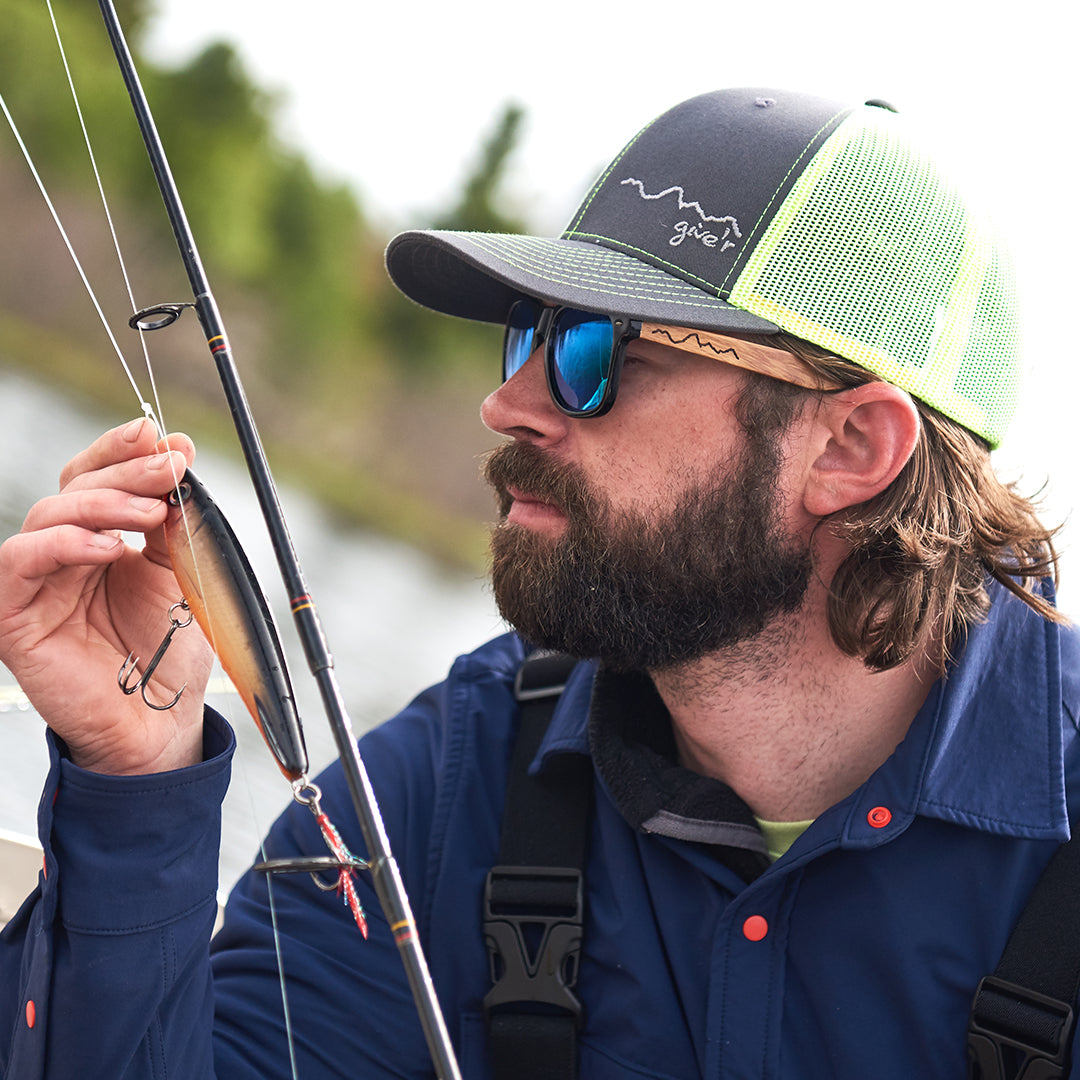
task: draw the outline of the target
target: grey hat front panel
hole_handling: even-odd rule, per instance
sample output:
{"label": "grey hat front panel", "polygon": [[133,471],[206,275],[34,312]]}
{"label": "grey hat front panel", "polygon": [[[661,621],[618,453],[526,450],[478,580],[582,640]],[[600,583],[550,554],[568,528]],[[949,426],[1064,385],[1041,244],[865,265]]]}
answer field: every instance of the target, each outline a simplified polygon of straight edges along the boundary
{"label": "grey hat front panel", "polygon": [[600,179],[563,236],[617,249],[726,300],[741,268],[791,188],[819,147],[851,110],[828,100],[771,89],[736,89],[705,94],[678,105],[650,124],[625,148]]}

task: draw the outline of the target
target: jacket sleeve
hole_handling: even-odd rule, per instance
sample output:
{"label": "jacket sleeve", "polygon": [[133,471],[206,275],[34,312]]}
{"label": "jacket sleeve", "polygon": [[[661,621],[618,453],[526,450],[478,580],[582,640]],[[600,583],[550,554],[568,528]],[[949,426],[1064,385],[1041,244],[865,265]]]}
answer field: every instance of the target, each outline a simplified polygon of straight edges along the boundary
{"label": "jacket sleeve", "polygon": [[215,914],[221,802],[227,787],[234,743],[231,731],[217,715],[208,712],[204,732],[204,762],[189,769],[143,777],[105,777],[75,767],[50,735],[51,766],[39,810],[39,834],[46,855],[38,886],[0,936],[0,1074],[25,1080],[129,1080],[165,1076],[165,1062],[183,1063],[183,1069],[167,1073],[195,1078],[213,1076],[211,1033],[213,1005],[208,954]]}
{"label": "jacket sleeve", "polygon": [[[143,778],[100,777],[78,770],[55,753],[39,819],[48,872],[0,940],[0,1075],[27,1080],[139,1080],[181,1076],[188,1080],[285,1080],[295,1074],[324,1077],[364,1076],[365,1080],[431,1080],[432,1066],[397,946],[376,898],[372,872],[361,872],[353,879],[368,917],[366,941],[338,893],[319,890],[306,873],[268,877],[250,870],[231,892],[222,930],[210,941],[214,917],[221,801],[227,785],[231,735],[222,720],[208,713],[202,766]],[[365,735],[359,746],[377,794],[389,839],[414,907],[424,947],[433,866],[454,865],[454,857],[432,833],[436,807],[454,796],[436,778],[447,771],[445,725],[448,712],[468,713],[466,691],[453,678],[421,694],[398,717]],[[264,843],[264,858],[327,854],[318,825],[306,807],[293,803],[273,826]],[[318,777],[324,809],[354,855],[367,856],[341,768],[336,762]],[[459,912],[466,926],[476,913]]]}

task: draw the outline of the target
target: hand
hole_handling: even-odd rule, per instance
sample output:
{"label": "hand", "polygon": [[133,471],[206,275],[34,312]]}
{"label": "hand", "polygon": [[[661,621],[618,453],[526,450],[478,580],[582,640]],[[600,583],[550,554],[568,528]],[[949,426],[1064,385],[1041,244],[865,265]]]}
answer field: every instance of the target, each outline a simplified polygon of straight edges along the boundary
{"label": "hand", "polygon": [[[187,437],[173,434],[158,444],[151,421],[143,419],[108,432],[71,460],[61,474],[60,494],[43,499],[30,510],[21,532],[0,545],[0,656],[47,724],[66,742],[74,763],[97,772],[119,775],[159,772],[200,762],[202,745],[202,700],[214,657],[196,623],[177,632],[145,692],[152,702],[165,703],[185,684],[187,688],[174,708],[156,712],[145,705],[140,692],[124,696],[117,683],[118,671],[130,653],[147,664],[169,628],[168,610],[181,596],[169,560],[161,527],[168,509],[162,498],[194,458],[194,447]],[[147,539],[141,552],[125,544],[119,531],[142,532]]]}

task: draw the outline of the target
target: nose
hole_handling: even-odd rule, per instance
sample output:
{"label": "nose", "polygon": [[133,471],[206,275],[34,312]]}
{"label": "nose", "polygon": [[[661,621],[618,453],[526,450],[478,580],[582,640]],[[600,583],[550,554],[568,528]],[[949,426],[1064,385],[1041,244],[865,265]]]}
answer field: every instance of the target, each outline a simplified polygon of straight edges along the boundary
{"label": "nose", "polygon": [[569,419],[555,407],[548,390],[544,368],[543,347],[535,350],[526,363],[508,380],[486,398],[481,407],[481,418],[486,427],[497,433],[548,445],[565,435]]}

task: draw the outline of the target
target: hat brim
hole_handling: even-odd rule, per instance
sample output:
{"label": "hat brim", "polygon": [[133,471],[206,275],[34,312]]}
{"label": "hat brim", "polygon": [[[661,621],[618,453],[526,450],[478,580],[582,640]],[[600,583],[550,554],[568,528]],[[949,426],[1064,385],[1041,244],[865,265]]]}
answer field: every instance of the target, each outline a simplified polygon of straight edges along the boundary
{"label": "hat brim", "polygon": [[583,310],[628,316],[644,321],[720,331],[773,334],[780,328],[774,323],[740,309],[686,281],[631,256],[589,242],[518,235],[443,231],[409,231],[396,236],[387,248],[386,261],[390,277],[406,296],[425,306],[446,314],[487,322],[503,323],[513,303],[524,296]]}

